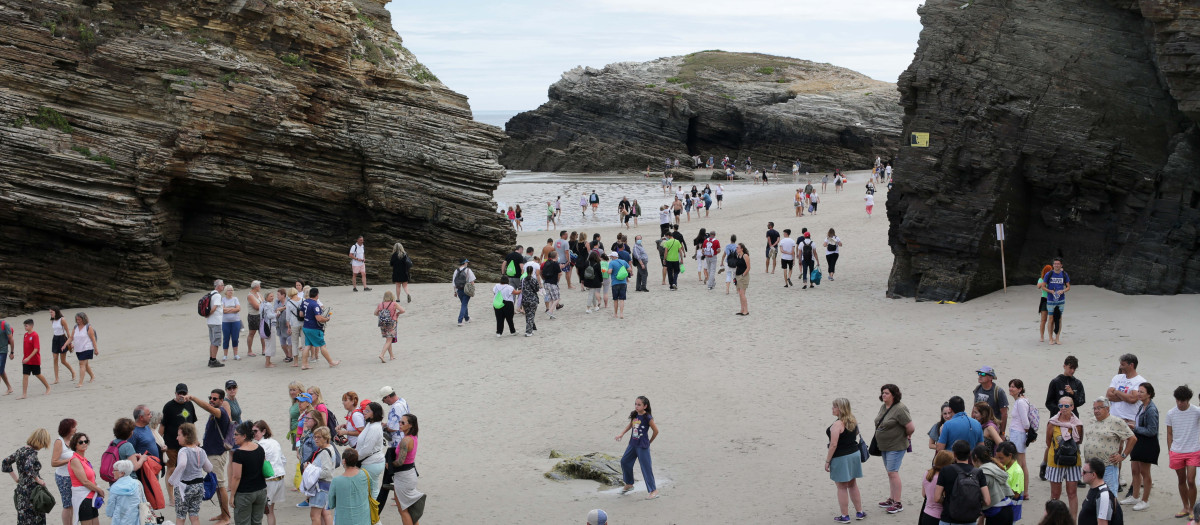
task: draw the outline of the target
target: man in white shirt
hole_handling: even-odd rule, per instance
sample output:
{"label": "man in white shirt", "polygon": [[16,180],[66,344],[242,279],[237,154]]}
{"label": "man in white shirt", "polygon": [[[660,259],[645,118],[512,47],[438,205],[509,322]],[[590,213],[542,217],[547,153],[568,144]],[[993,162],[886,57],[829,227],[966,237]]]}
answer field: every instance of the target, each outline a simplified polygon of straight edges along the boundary
{"label": "man in white shirt", "polygon": [[783,232],[783,238],[779,241],[778,245],[780,253],[781,265],[785,282],[785,287],[793,286],[790,279],[792,275],[795,258],[796,241],[790,237],[791,230],[786,228]]}
{"label": "man in white shirt", "polygon": [[390,491],[390,481],[394,473],[392,464],[396,459],[395,445],[405,436],[399,428],[401,416],[409,414],[409,407],[406,401],[398,395],[392,387],[385,386],[380,389],[379,396],[382,403],[388,407],[386,416],[382,422],[385,438],[391,446],[387,446],[385,471],[383,477],[384,482],[376,499],[380,504],[380,508],[386,508],[387,498]]}
{"label": "man in white shirt", "polygon": [[218,279],[214,281],[214,290],[209,292],[210,300],[210,312],[206,319],[207,328],[210,342],[210,358],[208,362],[208,367],[223,367],[225,365],[216,359],[217,352],[222,339],[222,319],[224,310],[222,300],[222,292],[224,285],[223,280]]}
{"label": "man in white shirt", "polygon": [[350,247],[349,256],[351,260],[352,270],[352,287],[354,292],[358,291],[357,285],[355,277],[360,275],[364,291],[372,290],[366,285],[365,256],[364,238],[359,235],[355,244]]}
{"label": "man in white shirt", "polygon": [[[1138,410],[1141,404],[1138,398],[1140,385],[1147,381],[1137,373],[1138,358],[1134,354],[1128,353],[1119,357],[1119,373],[1113,377],[1104,397],[1111,402],[1110,415],[1122,419],[1127,423],[1134,423]],[[1114,466],[1118,471],[1118,477],[1113,479],[1119,479],[1121,463]]]}
{"label": "man in white shirt", "polygon": [[1189,513],[1196,504],[1197,493],[1196,470],[1200,463],[1200,408],[1190,404],[1193,392],[1187,385],[1176,387],[1174,394],[1176,406],[1169,410],[1166,416],[1167,439],[1169,448],[1169,467],[1177,473],[1179,494],[1183,504],[1183,511],[1178,514]]}

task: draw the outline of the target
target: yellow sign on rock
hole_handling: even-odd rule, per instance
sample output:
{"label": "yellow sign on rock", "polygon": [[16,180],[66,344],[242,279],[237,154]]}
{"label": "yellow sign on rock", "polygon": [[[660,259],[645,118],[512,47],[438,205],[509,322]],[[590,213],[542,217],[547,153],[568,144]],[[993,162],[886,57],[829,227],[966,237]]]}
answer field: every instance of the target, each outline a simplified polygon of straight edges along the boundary
{"label": "yellow sign on rock", "polygon": [[929,133],[923,132],[912,132],[910,135],[910,147],[918,147],[925,148],[929,147]]}

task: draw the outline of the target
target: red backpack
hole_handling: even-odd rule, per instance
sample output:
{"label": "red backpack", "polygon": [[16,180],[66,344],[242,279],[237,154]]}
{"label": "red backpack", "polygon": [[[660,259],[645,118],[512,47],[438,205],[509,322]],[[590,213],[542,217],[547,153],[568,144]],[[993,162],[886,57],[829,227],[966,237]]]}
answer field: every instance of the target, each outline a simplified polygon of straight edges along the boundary
{"label": "red backpack", "polygon": [[114,440],[105,451],[102,455],[101,461],[100,474],[101,479],[113,484],[116,480],[114,473],[114,463],[120,460],[119,448],[128,441],[123,440],[118,443]]}

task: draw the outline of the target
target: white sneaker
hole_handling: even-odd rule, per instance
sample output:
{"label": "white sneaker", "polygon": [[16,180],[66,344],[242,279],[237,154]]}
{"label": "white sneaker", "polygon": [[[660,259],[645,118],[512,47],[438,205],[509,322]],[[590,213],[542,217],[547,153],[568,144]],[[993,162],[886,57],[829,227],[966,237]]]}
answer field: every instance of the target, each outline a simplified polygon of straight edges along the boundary
{"label": "white sneaker", "polygon": [[589,314],[592,313],[593,310],[590,308],[589,308],[585,310],[585,313]]}
{"label": "white sneaker", "polygon": [[531,337],[534,335],[531,333],[525,333],[525,337]]}
{"label": "white sneaker", "polygon": [[228,356],[223,355],[221,359],[222,363],[223,362],[227,361],[227,358]]}
{"label": "white sneaker", "polygon": [[1133,506],[1133,510],[1138,511],[1142,511],[1148,508],[1149,506],[1148,502],[1144,501],[1140,501]]}
{"label": "white sneaker", "polygon": [[235,361],[237,360],[241,360],[241,356],[239,355],[235,355],[234,357]]}
{"label": "white sneaker", "polygon": [[1141,501],[1141,500],[1132,496],[1128,496],[1120,501],[1120,505],[1133,505]]}
{"label": "white sneaker", "polygon": [[503,334],[501,333],[499,333],[495,335],[499,338],[502,337]]}

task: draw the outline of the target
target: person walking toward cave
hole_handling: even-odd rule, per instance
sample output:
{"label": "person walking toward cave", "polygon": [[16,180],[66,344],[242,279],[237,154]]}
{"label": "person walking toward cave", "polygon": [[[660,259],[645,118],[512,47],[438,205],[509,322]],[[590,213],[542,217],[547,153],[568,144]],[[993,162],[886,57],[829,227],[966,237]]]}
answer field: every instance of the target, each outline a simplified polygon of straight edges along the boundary
{"label": "person walking toward cave", "polygon": [[68,340],[68,344],[79,360],[79,370],[77,388],[82,386],[84,375],[89,376],[89,383],[94,381],[95,377],[91,365],[91,360],[99,354],[97,342],[94,328],[90,325],[88,317],[83,311],[75,314],[76,326],[73,331],[72,338]]}
{"label": "person walking toward cave", "polygon": [[51,348],[54,371],[54,380],[53,384],[58,384],[59,380],[59,365],[61,364],[67,368],[71,375],[71,381],[75,381],[75,372],[67,360],[66,350],[67,334],[70,329],[66,320],[62,313],[61,308],[55,306],[50,308],[51,314],[51,322],[53,335]]}
{"label": "person walking toward cave", "polygon": [[1047,304],[1048,296],[1048,292],[1043,289],[1044,280],[1044,276],[1053,270],[1052,266],[1048,264],[1043,266],[1037,282],[1037,288],[1040,294],[1039,305],[1038,310],[1040,319],[1039,322],[1039,342],[1045,342],[1045,338],[1048,315],[1048,308]]}
{"label": "person walking toward cave", "polygon": [[349,256],[351,260],[352,272],[352,290],[356,292],[358,291],[355,280],[355,276],[361,276],[364,291],[370,291],[366,284],[365,253],[364,238],[360,236],[356,239],[356,243],[350,247]]}
{"label": "person walking toward cave", "polygon": [[865,210],[869,218],[871,217],[874,205],[874,196],[870,194],[866,194],[864,197],[865,205]]}
{"label": "person walking toward cave", "polygon": [[595,190],[594,189],[588,198],[588,203],[590,204],[592,211],[592,217],[595,218],[597,210],[599,206],[600,200]]}
{"label": "person walking toward cave", "polygon": [[1050,344],[1061,344],[1062,313],[1065,308],[1065,295],[1070,289],[1070,279],[1068,273],[1064,271],[1061,258],[1054,258],[1051,271],[1044,274],[1040,288],[1047,292],[1047,307],[1053,320],[1050,335]]}
{"label": "person walking toward cave", "polygon": [[410,273],[413,263],[401,242],[396,242],[391,256],[390,263],[392,270],[392,279],[396,288],[394,297],[398,299],[402,291],[406,297],[406,302],[411,303],[411,296],[408,291],[408,286],[410,278]]}
{"label": "person walking toward cave", "polygon": [[834,229],[830,228],[827,233],[827,238],[823,243],[826,249],[826,257],[830,282],[835,280],[834,274],[839,255],[839,250],[843,243],[836,234]]}

